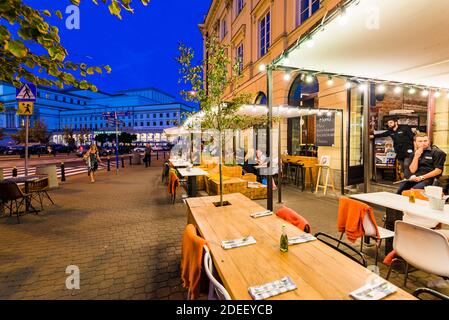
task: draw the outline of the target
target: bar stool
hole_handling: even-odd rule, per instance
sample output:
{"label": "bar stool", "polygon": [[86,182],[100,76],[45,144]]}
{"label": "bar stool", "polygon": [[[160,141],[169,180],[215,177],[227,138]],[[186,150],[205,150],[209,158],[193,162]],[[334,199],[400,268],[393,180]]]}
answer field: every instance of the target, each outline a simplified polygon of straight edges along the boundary
{"label": "bar stool", "polygon": [[297,163],[295,162],[289,162],[287,168],[287,180],[296,184],[297,168],[298,170]]}
{"label": "bar stool", "polygon": [[305,184],[306,170],[303,163],[298,163],[296,169],[295,184],[298,188],[300,183],[301,183],[301,191],[303,192],[305,188]]}
{"label": "bar stool", "polygon": [[304,185],[305,183],[306,171],[308,171],[309,175],[309,179],[310,183],[311,193],[314,193],[314,186],[313,171],[313,167],[309,165],[305,165],[303,166],[304,174]]}

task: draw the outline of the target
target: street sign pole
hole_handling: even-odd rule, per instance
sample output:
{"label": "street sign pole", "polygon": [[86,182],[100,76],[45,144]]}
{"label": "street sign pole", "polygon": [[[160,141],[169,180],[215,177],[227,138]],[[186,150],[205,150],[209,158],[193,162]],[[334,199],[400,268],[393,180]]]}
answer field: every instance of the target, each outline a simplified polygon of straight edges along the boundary
{"label": "street sign pole", "polygon": [[28,175],[28,149],[29,131],[29,117],[30,116],[26,115],[25,124],[25,177],[29,176]]}
{"label": "street sign pole", "polygon": [[118,143],[118,125],[117,112],[115,111],[114,113],[116,129],[116,174],[118,174],[119,166],[119,160]]}

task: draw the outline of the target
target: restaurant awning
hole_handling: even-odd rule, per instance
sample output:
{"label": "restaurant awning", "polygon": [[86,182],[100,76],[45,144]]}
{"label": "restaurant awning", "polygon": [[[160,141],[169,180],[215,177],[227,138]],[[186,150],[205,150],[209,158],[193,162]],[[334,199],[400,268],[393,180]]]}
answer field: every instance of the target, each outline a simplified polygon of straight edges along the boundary
{"label": "restaurant awning", "polygon": [[449,90],[449,0],[430,1],[426,0],[359,0],[346,2],[347,8],[329,12],[316,29],[303,37],[282,56],[275,60],[275,64],[316,72],[321,72],[363,79],[383,80],[405,84],[414,84],[425,87],[445,88]]}

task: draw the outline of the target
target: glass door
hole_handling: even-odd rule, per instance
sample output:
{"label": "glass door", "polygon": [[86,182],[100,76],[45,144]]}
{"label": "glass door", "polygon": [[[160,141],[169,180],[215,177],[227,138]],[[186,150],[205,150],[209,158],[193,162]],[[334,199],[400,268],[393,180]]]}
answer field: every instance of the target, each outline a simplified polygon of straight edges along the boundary
{"label": "glass door", "polygon": [[364,183],[363,143],[363,114],[364,108],[363,104],[364,96],[359,90],[357,86],[353,86],[353,88],[348,91],[348,97],[349,123],[347,135],[348,136],[347,163],[347,185],[352,185]]}

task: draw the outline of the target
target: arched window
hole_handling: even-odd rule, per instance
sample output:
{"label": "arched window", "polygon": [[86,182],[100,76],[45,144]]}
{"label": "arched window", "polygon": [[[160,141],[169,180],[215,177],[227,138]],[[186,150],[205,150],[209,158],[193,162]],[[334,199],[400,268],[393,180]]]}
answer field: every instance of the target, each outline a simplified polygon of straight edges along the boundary
{"label": "arched window", "polygon": [[311,81],[306,81],[306,74],[301,74],[296,77],[291,86],[288,97],[288,105],[293,106],[309,107],[311,108],[315,107],[315,98],[317,97],[319,90],[319,86],[318,79],[313,75]]}
{"label": "arched window", "polygon": [[266,105],[267,103],[267,99],[266,95],[262,92],[259,92],[257,95],[254,103],[257,105]]}

